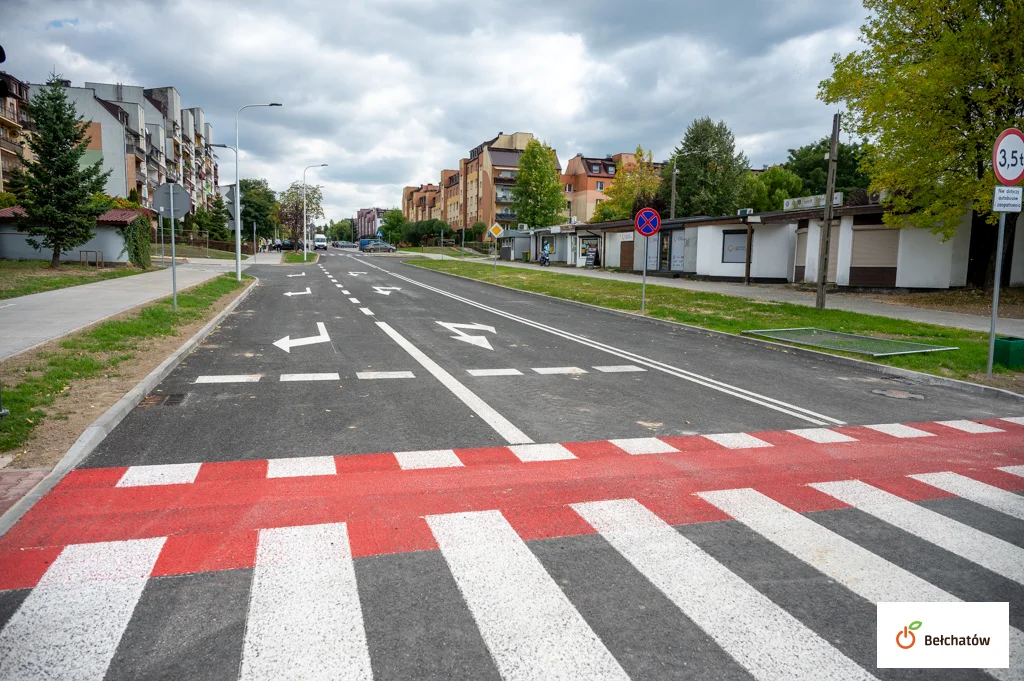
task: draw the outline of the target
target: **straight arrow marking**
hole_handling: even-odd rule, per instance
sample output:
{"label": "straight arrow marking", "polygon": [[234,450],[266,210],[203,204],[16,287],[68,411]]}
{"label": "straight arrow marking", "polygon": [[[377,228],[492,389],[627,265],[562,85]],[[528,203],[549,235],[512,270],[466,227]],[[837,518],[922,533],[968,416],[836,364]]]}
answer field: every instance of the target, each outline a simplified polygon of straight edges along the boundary
{"label": "straight arrow marking", "polygon": [[285,275],[290,278],[295,277],[302,277],[306,276],[304,271],[301,273],[297,274]]}
{"label": "straight arrow marking", "polygon": [[495,334],[496,332],[494,327],[481,324],[450,323],[437,321],[438,324],[458,334],[450,337],[459,340],[481,347],[491,350],[494,350],[485,336],[475,336],[467,334],[459,329],[477,330],[488,331]]}
{"label": "straight arrow marking", "polygon": [[363,275],[367,274],[367,272],[348,272],[348,274],[355,277],[356,276]]}
{"label": "straight arrow marking", "polygon": [[329,342],[330,338],[328,334],[324,323],[316,322],[320,334],[311,337],[292,339],[288,335],[272,344],[289,353],[292,347]]}
{"label": "straight arrow marking", "polygon": [[297,292],[287,292],[283,294],[286,296],[292,297],[290,296],[304,295],[311,294],[311,290],[308,286],[305,291]]}

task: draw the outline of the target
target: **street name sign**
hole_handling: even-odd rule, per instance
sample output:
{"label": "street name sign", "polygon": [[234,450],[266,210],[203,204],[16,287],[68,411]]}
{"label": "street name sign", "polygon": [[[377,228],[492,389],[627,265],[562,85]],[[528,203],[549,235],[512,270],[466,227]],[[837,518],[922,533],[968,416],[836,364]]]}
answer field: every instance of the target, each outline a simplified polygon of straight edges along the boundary
{"label": "street name sign", "polygon": [[635,228],[637,232],[646,237],[652,236],[658,233],[660,229],[661,218],[659,213],[652,208],[645,208],[638,212],[635,218]]}

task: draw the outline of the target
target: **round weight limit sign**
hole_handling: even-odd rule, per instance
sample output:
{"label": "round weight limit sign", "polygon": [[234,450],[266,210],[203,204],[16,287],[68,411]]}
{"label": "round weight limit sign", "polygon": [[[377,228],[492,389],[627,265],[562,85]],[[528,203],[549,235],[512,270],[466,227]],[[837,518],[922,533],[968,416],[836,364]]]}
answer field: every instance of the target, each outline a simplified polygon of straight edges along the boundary
{"label": "round weight limit sign", "polygon": [[1001,132],[993,148],[993,164],[996,177],[1001,184],[1009,186],[1017,185],[1024,177],[1024,133],[1014,127]]}

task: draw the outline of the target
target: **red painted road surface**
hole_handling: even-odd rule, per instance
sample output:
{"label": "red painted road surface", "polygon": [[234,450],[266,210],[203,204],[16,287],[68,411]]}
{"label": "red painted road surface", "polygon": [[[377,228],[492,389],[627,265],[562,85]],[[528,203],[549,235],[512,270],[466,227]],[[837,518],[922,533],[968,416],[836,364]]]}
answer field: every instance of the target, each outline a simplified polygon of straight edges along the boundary
{"label": "red painted road surface", "polygon": [[817,444],[785,431],[750,434],[773,446],[754,449],[728,449],[700,436],[658,438],[681,451],[667,454],[631,455],[608,441],[563,444],[577,458],[559,461],[521,462],[507,447],[455,450],[462,467],[402,470],[392,453],[334,457],[337,474],[268,479],[266,460],[202,464],[194,483],[116,487],[127,467],[74,470],[0,540],[0,589],[33,587],[65,545],[156,537],[169,537],[152,574],[158,576],[253,566],[259,529],[346,521],[354,556],[437,549],[423,515],[499,509],[524,540],[593,533],[593,529],[567,506],[571,503],[623,498],[635,498],[672,525],[728,519],[723,513],[693,494],[700,491],[751,487],[802,513],[846,507],[840,501],[808,487],[807,483],[858,479],[912,501],[953,496],[905,476],[921,473],[952,471],[1009,491],[1024,490],[1024,478],[996,469],[1024,464],[1024,425],[996,419],[981,422],[1002,432],[970,434],[936,423],[908,424],[936,436],[902,440],[861,426],[831,429],[856,439],[851,443]]}

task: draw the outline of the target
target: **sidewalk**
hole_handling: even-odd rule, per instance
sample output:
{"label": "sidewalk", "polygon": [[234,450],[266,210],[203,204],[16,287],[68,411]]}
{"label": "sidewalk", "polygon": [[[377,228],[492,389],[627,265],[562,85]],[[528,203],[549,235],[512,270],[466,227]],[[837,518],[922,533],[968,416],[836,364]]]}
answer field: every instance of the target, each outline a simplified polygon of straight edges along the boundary
{"label": "sidewalk", "polygon": [[[829,295],[826,300],[826,308],[862,313],[890,318],[959,328],[976,331],[988,332],[990,327],[990,317],[884,303],[840,293]],[[782,302],[813,307],[815,303],[815,293],[795,290],[778,285],[746,285],[735,283],[677,279],[648,276],[647,281],[648,286],[658,286],[721,294],[775,302]],[[533,263],[511,262],[499,262],[498,266],[548,271],[563,274],[634,283],[640,283],[642,277],[633,274],[601,271],[572,267],[558,267],[545,269]],[[997,323],[997,334],[1024,338],[1024,320],[1000,318]],[[491,260],[481,261],[467,258],[465,262],[475,262],[491,266]],[[439,255],[421,254],[432,259],[440,259]],[[455,260],[459,258],[445,258]]]}
{"label": "sidewalk", "polygon": [[[168,268],[123,278],[114,279],[49,291],[0,301],[0,360],[16,355],[34,346],[51,340],[143,304],[172,295],[172,271]],[[226,271],[225,267],[210,267],[205,264],[177,266],[177,285],[179,291],[204,282]],[[234,261],[227,261],[233,270]]]}

